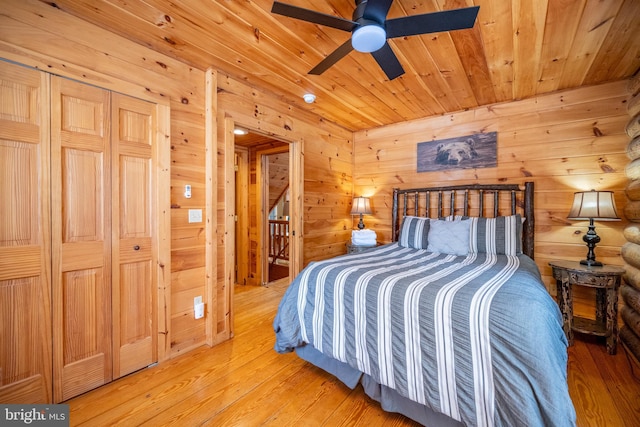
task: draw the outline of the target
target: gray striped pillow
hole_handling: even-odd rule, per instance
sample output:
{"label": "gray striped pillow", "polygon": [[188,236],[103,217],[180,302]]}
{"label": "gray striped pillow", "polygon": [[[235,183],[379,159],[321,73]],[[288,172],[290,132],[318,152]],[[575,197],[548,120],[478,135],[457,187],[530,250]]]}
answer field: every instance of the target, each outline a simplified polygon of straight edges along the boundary
{"label": "gray striped pillow", "polygon": [[410,216],[405,216],[403,220],[398,241],[399,246],[420,249],[427,249],[428,245],[428,236],[430,225],[429,218]]}
{"label": "gray striped pillow", "polygon": [[471,222],[470,229],[470,252],[475,253],[503,254],[510,255],[517,255],[522,253],[522,218],[520,214],[508,216],[501,216],[494,218],[482,218],[474,217],[470,218]]}

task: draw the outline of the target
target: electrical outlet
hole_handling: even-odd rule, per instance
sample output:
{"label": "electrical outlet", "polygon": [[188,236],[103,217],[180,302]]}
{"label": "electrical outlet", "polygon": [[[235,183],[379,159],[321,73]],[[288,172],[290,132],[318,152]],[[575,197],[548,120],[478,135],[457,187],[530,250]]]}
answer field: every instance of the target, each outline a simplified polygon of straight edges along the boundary
{"label": "electrical outlet", "polygon": [[205,305],[202,301],[202,296],[198,296],[194,298],[194,315],[195,319],[199,319],[204,317],[204,309]]}

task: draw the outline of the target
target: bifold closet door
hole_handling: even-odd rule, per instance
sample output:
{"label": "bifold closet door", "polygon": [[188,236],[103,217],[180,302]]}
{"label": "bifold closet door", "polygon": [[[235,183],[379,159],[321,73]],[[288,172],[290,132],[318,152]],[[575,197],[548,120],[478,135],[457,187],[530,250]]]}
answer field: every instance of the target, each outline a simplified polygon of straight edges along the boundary
{"label": "bifold closet door", "polygon": [[51,345],[50,291],[49,148],[49,77],[46,73],[0,61],[0,403],[46,403],[51,401]]}
{"label": "bifold closet door", "polygon": [[53,77],[52,83],[52,175],[54,200],[53,204],[54,394],[56,401],[62,401],[151,364],[157,361],[157,277],[156,273],[157,255],[155,228],[154,158],[156,139],[156,105],[151,103],[65,79]]}
{"label": "bifold closet door", "polygon": [[111,242],[111,149],[110,92],[74,81],[53,76],[51,82],[51,126],[52,236],[53,349],[54,401],[60,402],[111,381],[112,377]]}
{"label": "bifold closet door", "polygon": [[120,94],[112,93],[112,168],[113,172],[112,193],[112,243],[113,275],[112,288],[113,310],[113,377],[117,378],[157,362],[157,273],[157,248],[155,200],[155,165],[157,117],[156,105]]}

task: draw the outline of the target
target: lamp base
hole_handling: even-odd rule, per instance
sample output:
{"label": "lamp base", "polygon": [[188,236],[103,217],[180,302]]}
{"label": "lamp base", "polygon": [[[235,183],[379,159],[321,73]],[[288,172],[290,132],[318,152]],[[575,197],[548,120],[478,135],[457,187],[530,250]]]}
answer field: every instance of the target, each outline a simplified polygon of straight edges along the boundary
{"label": "lamp base", "polygon": [[603,266],[603,263],[598,261],[586,259],[582,260],[580,262],[581,265],[594,266]]}
{"label": "lamp base", "polygon": [[583,241],[587,243],[588,251],[586,259],[580,261],[580,264],[590,266],[602,266],[603,264],[596,260],[595,254],[594,249],[595,251],[596,244],[600,242],[600,238],[595,231],[594,220],[590,219],[588,231],[583,237]]}

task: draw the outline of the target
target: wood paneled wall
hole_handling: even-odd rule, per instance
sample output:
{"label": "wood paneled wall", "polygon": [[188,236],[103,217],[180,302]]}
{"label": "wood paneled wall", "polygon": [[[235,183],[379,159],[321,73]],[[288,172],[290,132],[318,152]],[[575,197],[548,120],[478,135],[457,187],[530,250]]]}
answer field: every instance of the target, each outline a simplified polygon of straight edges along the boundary
{"label": "wood paneled wall", "polygon": [[[626,110],[626,80],[513,102],[358,132],[354,135],[355,155],[354,193],[372,197],[373,216],[367,218],[367,225],[377,231],[379,240],[390,241],[392,187],[407,188],[432,185],[451,185],[459,183],[489,183],[493,182],[518,183],[530,180],[535,182],[535,202],[536,224],[535,258],[548,288],[555,294],[555,284],[552,280],[548,261],[554,259],[585,259],[587,250],[582,238],[587,229],[588,221],[570,221],[566,219],[573,199],[573,192],[593,189],[614,191],[618,212],[622,215],[626,201],[624,191],[626,184],[625,169],[628,159],[625,153],[628,138],[624,132],[628,117]],[[498,132],[497,167],[472,169],[452,169],[441,172],[416,172],[417,158],[417,143],[493,131]],[[597,260],[621,266],[620,248],[624,242],[622,231],[628,222],[624,219],[618,222],[598,222],[595,227],[602,240],[596,249]]]}

